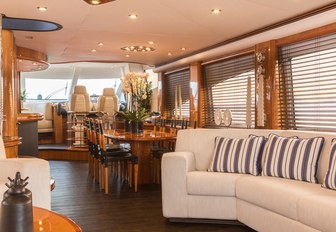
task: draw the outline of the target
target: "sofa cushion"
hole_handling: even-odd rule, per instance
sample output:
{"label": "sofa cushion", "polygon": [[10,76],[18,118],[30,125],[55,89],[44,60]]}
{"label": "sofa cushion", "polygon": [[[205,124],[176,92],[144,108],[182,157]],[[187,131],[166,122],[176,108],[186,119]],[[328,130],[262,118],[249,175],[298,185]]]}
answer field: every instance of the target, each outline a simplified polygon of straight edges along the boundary
{"label": "sofa cushion", "polygon": [[336,222],[335,218],[336,212],[336,191],[320,188],[320,191],[316,194],[307,196],[303,196],[298,202],[298,213],[299,221],[306,225],[314,228],[320,231],[329,232],[334,232],[336,228]]}
{"label": "sofa cushion", "polygon": [[320,185],[301,181],[280,178],[272,177],[261,176],[257,177],[250,176],[246,176],[243,178],[239,178],[237,181],[236,190],[236,194],[237,198],[279,214],[292,219],[298,220],[297,209],[297,202],[301,197],[306,196],[313,195],[317,193],[322,189]]}
{"label": "sofa cushion", "polygon": [[266,176],[272,176],[292,179],[305,181],[315,183],[317,183],[316,172],[317,174],[317,164],[321,150],[323,145],[324,139],[323,137],[319,137],[311,138],[307,139],[282,137],[274,134],[270,134],[266,145],[265,146],[266,151],[265,152],[266,159],[265,160],[265,165],[262,174]]}
{"label": "sofa cushion", "polygon": [[332,146],[330,150],[329,163],[328,170],[324,179],[323,185],[322,185],[323,187],[336,190],[336,142],[333,142]]}
{"label": "sofa cushion", "polygon": [[217,172],[242,173],[247,174],[260,175],[260,152],[263,146],[264,138],[263,136],[258,137],[256,136],[251,136],[245,139],[233,138],[215,137],[215,148],[213,158],[208,171]]}
{"label": "sofa cushion", "polygon": [[244,174],[228,173],[213,172],[199,171],[187,172],[187,190],[188,194],[193,195],[216,196],[235,196],[235,192],[236,192],[235,188],[237,179],[245,175]]}

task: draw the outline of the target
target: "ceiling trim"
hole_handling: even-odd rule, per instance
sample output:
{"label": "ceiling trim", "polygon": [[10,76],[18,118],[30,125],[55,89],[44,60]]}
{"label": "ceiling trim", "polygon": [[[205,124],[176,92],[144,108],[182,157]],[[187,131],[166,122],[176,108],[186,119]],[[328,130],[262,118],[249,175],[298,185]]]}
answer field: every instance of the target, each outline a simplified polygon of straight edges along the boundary
{"label": "ceiling trim", "polygon": [[180,56],[167,62],[161,63],[154,66],[158,68],[180,60],[200,53],[213,49],[244,39],[258,34],[290,24],[310,17],[332,10],[336,8],[336,2],[335,2],[301,14],[287,19],[258,29],[227,40],[221,42],[195,51],[187,54],[183,56]]}

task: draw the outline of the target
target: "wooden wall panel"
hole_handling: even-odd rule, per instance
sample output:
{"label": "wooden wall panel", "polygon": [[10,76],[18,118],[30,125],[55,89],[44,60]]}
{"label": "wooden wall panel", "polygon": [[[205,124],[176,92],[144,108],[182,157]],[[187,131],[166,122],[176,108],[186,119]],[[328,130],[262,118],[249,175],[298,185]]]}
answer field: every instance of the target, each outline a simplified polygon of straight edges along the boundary
{"label": "wooden wall panel", "polygon": [[[278,129],[277,106],[278,106],[277,101],[276,73],[277,50],[275,45],[275,41],[269,41],[255,45],[255,54],[262,53],[265,55],[265,59],[261,64],[256,59],[255,63],[257,80],[256,86],[260,86],[260,81],[258,84],[258,69],[262,66],[264,67],[264,71],[260,78],[263,78],[263,90],[264,88],[263,96],[256,97],[256,128],[273,129]],[[258,119],[261,113],[265,113],[264,114],[264,125],[258,125]],[[258,107],[259,101],[261,101],[260,97],[263,97],[263,112],[258,111]]]}
{"label": "wooden wall panel", "polygon": [[200,110],[199,112],[200,102],[200,88],[201,82],[200,84],[201,78],[201,64],[199,63],[194,63],[190,65],[190,121],[192,122],[197,121],[198,126],[199,128],[200,122],[199,118]]}

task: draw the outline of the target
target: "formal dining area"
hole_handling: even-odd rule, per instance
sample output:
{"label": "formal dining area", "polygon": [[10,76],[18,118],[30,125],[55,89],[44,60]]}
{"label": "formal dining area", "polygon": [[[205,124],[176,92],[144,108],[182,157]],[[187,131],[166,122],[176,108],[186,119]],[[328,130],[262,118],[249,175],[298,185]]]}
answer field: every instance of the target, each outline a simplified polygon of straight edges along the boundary
{"label": "formal dining area", "polygon": [[336,73],[336,2],[331,0],[234,0],[181,1],[175,0],[38,0],[0,0],[0,232],[205,232],[219,231],[230,232],[336,232]]}

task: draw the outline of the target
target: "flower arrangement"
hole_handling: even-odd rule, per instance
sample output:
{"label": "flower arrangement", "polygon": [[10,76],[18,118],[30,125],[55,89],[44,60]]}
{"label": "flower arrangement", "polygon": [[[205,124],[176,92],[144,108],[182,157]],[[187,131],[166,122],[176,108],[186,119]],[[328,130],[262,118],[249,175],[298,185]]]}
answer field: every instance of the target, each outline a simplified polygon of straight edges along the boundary
{"label": "flower arrangement", "polygon": [[119,116],[131,121],[142,121],[146,118],[150,116],[150,111],[152,91],[151,89],[152,83],[147,81],[148,75],[147,73],[137,73],[131,72],[122,77],[122,82],[123,86],[122,91],[125,97],[126,103],[126,112],[119,112]]}
{"label": "flower arrangement", "polygon": [[123,77],[122,80],[123,87],[122,90],[126,99],[127,111],[132,111],[137,110],[141,108],[145,108],[146,112],[150,112],[150,107],[152,91],[151,89],[152,83],[147,81],[148,75],[147,73],[138,73],[130,72]]}

